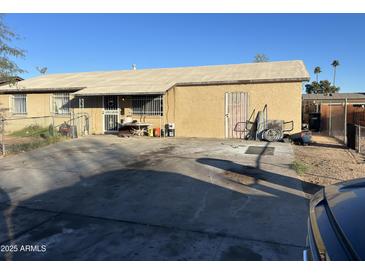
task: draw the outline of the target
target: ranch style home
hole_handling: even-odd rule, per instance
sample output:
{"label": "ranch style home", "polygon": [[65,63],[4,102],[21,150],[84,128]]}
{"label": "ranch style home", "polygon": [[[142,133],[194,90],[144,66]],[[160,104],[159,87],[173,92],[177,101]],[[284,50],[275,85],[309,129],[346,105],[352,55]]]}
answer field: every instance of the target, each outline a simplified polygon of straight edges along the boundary
{"label": "ranch style home", "polygon": [[236,132],[237,123],[256,118],[253,115],[267,106],[268,118],[294,122],[292,133],[301,132],[301,97],[303,81],[309,81],[309,75],[302,60],[288,61],[208,66],[149,69],[137,69],[114,71],[48,74],[20,81],[14,84],[0,86],[0,108],[7,119],[16,118],[21,122],[7,126],[7,131],[16,130],[32,122],[32,117],[51,116],[55,124],[60,124],[77,114],[84,113],[88,118],[88,134],[101,134],[117,132],[122,124],[130,120],[151,124],[151,127],[163,128],[167,123],[174,123],[176,137],[238,138],[242,136]]}

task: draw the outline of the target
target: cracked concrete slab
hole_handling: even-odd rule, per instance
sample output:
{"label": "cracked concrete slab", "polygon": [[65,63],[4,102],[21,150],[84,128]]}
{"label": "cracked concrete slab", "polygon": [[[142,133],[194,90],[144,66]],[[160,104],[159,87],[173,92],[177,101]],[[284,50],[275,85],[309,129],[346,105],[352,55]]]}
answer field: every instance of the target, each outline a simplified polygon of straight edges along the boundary
{"label": "cracked concrete slab", "polygon": [[[305,243],[308,199],[311,194],[311,187],[300,181],[290,166],[294,158],[290,144],[278,143],[265,143],[234,140],[159,138],[119,138],[115,136],[92,136],[50,146],[14,156],[0,159],[0,202],[3,206],[0,215],[1,232],[9,233],[3,226],[10,223],[18,236],[11,238],[13,243],[21,245],[30,244],[47,245],[47,252],[16,253],[3,259],[48,260],[300,260],[302,247]],[[250,145],[275,148],[274,155],[252,155],[244,153]]]}

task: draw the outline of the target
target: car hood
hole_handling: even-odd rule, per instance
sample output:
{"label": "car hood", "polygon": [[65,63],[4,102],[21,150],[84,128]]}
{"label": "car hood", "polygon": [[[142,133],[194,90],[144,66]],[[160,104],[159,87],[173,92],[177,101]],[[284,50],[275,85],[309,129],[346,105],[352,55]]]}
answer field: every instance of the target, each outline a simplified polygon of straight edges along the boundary
{"label": "car hood", "polygon": [[365,260],[365,178],[345,182],[337,185],[333,185],[325,188],[325,198],[335,221],[341,233],[347,242],[359,259]]}

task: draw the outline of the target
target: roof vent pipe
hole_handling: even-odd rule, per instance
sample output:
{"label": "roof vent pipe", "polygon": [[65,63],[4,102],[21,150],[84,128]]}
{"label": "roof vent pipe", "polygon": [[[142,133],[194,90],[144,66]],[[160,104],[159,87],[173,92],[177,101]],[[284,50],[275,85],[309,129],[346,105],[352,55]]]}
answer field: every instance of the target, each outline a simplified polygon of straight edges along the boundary
{"label": "roof vent pipe", "polygon": [[137,70],[137,65],[136,64],[132,64],[132,70]]}

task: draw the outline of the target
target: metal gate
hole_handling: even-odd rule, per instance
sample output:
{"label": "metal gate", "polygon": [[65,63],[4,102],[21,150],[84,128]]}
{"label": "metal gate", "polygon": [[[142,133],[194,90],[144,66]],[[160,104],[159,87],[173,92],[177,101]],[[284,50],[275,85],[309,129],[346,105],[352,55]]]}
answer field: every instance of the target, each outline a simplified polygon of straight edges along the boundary
{"label": "metal gate", "polygon": [[103,96],[103,128],[105,133],[111,132],[117,132],[119,128],[119,109],[118,96]]}
{"label": "metal gate", "polygon": [[225,95],[225,138],[244,138],[246,130],[245,129],[248,113],[248,93],[242,92],[226,92]]}

